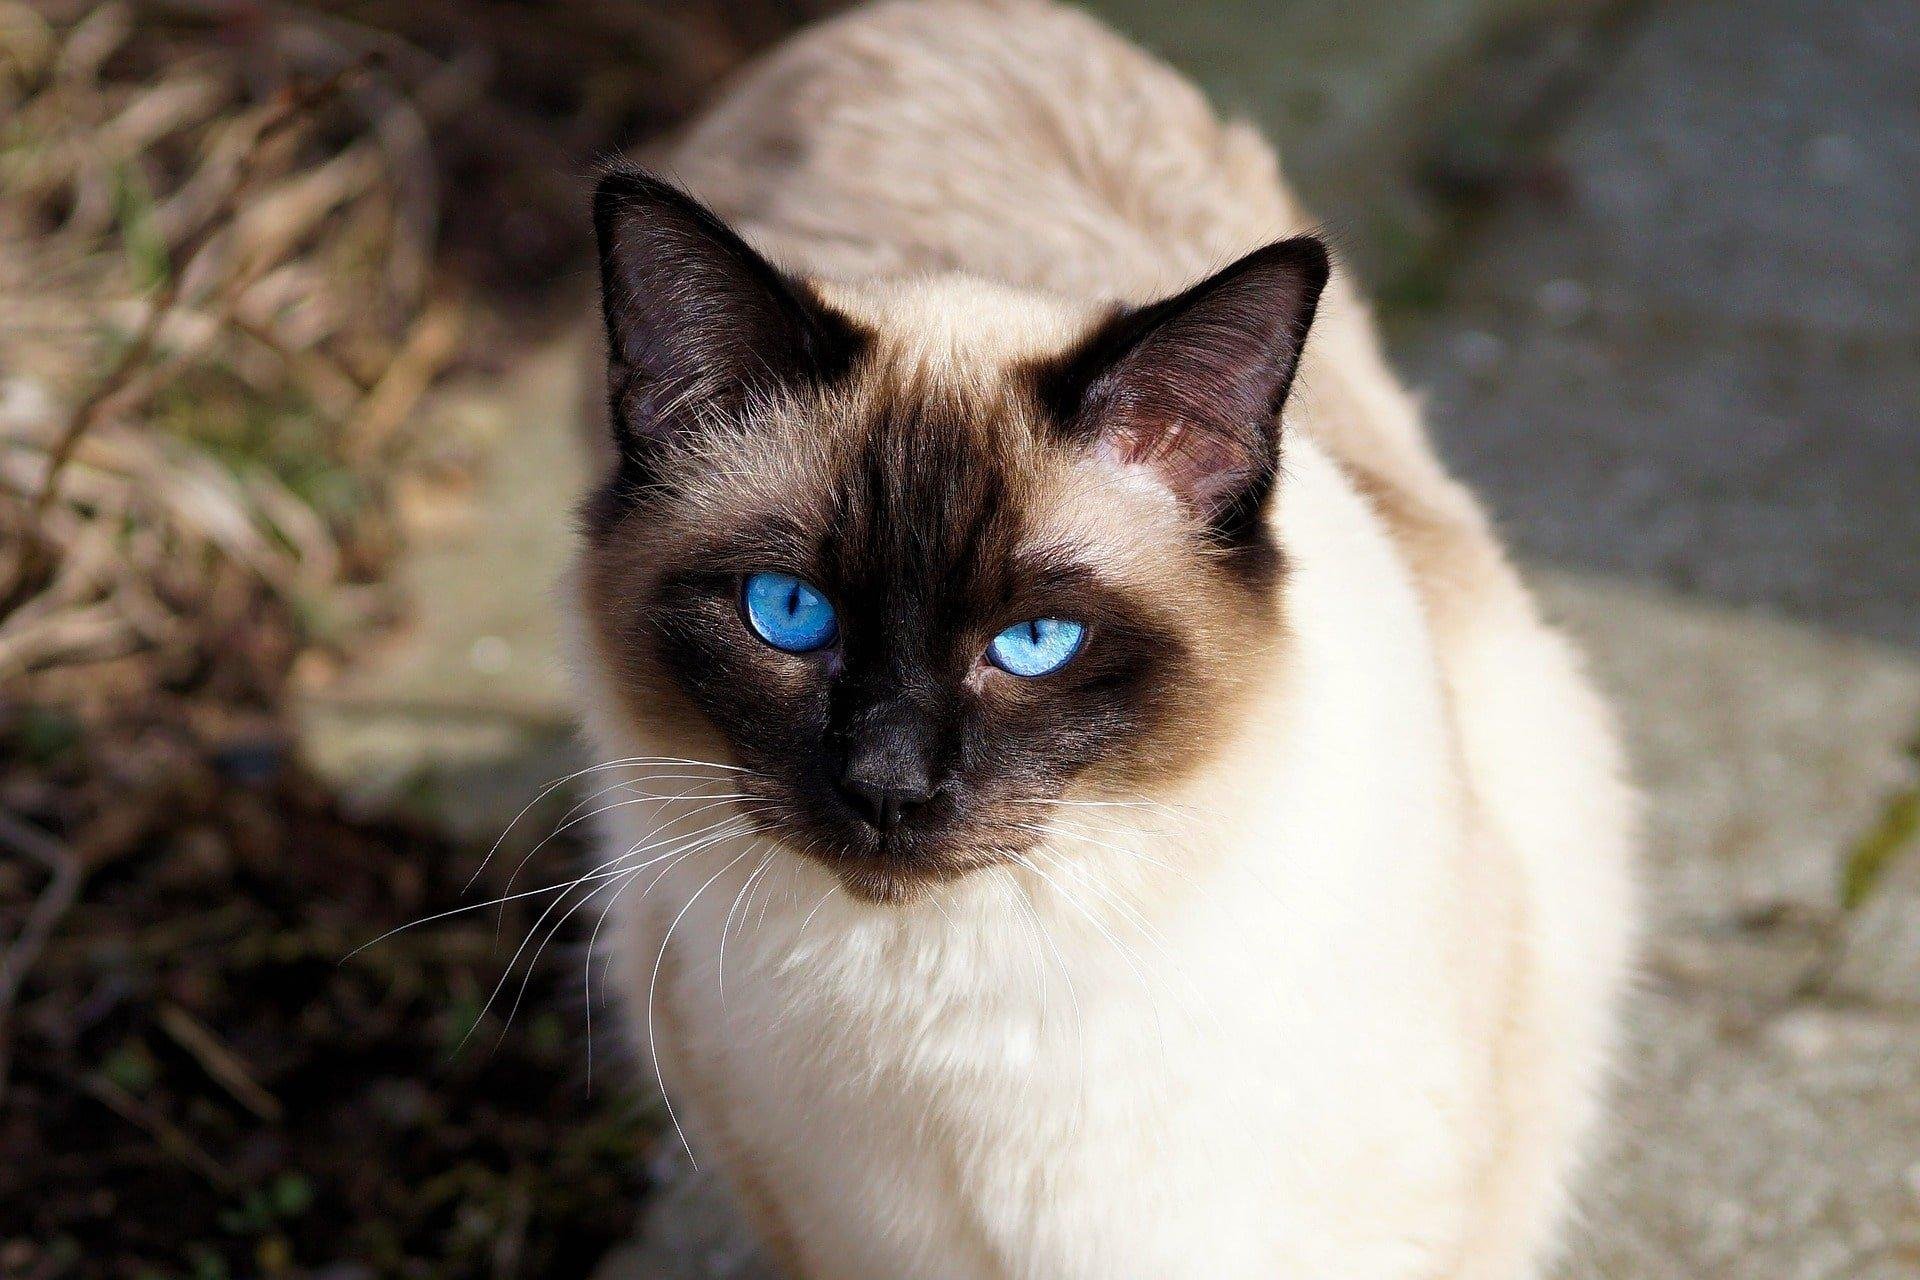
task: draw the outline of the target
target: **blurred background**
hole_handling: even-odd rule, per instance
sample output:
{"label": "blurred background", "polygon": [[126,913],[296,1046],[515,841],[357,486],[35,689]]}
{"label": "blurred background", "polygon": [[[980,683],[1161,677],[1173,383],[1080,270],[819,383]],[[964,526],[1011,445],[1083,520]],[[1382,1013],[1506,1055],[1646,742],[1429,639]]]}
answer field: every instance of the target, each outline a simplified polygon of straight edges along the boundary
{"label": "blurred background", "polygon": [[[540,788],[570,765],[552,589],[581,472],[574,419],[590,278],[583,193],[593,162],[682,121],[742,59],[835,5],[816,0],[73,0],[0,0],[0,1277],[757,1276],[724,1206],[676,1158],[581,981],[589,914],[547,913],[552,894],[437,919],[357,950],[390,929],[499,895],[524,857],[523,886],[565,883],[569,795]],[[1579,636],[1620,706],[1650,805],[1650,941],[1609,1151],[1591,1176],[1564,1277],[1920,1277],[1920,262],[1920,8],[1900,0],[1221,0],[1197,5],[1101,0],[1091,7],[1267,129],[1302,195],[1377,301],[1397,367],[1425,396],[1441,450],[1494,508],[1554,614]]]}

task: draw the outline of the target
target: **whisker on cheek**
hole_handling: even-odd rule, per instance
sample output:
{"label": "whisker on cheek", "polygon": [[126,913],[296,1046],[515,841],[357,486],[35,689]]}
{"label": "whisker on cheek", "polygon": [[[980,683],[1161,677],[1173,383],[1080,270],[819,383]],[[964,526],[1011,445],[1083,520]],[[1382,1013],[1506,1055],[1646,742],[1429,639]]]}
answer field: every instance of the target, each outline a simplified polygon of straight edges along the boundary
{"label": "whisker on cheek", "polygon": [[553,792],[586,775],[610,769],[658,764],[705,768],[731,773],[751,775],[754,771],[737,766],[690,758],[653,756],[633,756],[601,762],[580,769],[546,782],[506,826],[483,857],[465,886],[469,891],[519,824]]}
{"label": "whisker on cheek", "polygon": [[717,796],[703,794],[696,796],[690,788],[672,796],[643,795],[637,798],[606,804],[564,822],[525,854],[509,874],[505,886],[509,891],[520,873],[547,845],[570,829],[610,812],[651,802],[665,804],[696,798],[706,803],[685,814],[676,815],[656,825],[642,838],[643,842],[658,834],[665,828],[691,817],[728,803],[742,803],[758,799],[750,793],[738,792]]}
{"label": "whisker on cheek", "polygon": [[[590,877],[582,876],[567,885],[541,913],[507,964],[475,1020],[456,1048],[456,1055],[460,1052],[501,996],[527,949],[539,937],[546,922],[574,890],[588,882]],[[746,833],[748,826],[732,827],[733,823],[747,823],[748,819],[738,817],[722,821],[683,841],[674,848],[638,865],[594,873],[593,878],[608,878],[632,875],[667,858],[673,858],[675,863],[704,849]],[[528,965],[528,976],[554,932],[549,931],[540,943]],[[637,847],[613,860],[616,864],[641,852]],[[526,983],[524,978],[520,994],[524,994]]]}
{"label": "whisker on cheek", "polygon": [[773,862],[775,855],[770,853],[742,883],[722,922],[719,934],[717,965],[717,988],[722,1008],[726,1008],[725,964],[728,936],[735,914],[750,890]]}

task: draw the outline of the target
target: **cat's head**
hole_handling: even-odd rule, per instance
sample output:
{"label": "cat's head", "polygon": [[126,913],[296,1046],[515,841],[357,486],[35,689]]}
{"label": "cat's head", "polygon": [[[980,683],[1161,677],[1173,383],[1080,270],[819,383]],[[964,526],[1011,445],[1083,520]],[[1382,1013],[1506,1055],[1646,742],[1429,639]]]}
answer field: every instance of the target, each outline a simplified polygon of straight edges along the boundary
{"label": "cat's head", "polygon": [[590,660],[639,739],[742,768],[760,829],[834,869],[849,889],[873,900],[901,900],[918,885],[1017,858],[1035,842],[1063,792],[1139,796],[1199,766],[1278,634],[1281,561],[1266,515],[1280,460],[1279,417],[1329,267],[1319,242],[1295,238],[1260,249],[1175,297],[1145,307],[1096,309],[951,279],[858,288],[797,280],[781,272],[690,197],[642,173],[621,169],[603,179],[595,199],[609,349],[607,389],[617,462],[586,502],[580,576]]}

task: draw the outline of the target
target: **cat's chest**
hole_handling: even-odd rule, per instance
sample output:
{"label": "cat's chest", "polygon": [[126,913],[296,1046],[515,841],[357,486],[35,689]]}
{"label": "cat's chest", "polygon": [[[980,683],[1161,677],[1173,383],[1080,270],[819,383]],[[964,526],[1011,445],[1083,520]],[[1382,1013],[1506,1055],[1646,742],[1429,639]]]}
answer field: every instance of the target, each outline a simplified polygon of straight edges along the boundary
{"label": "cat's chest", "polygon": [[[1121,956],[1063,951],[1051,990],[1013,983],[986,1001],[966,982],[873,973],[755,973],[750,963],[730,973],[725,1003],[697,979],[680,993],[727,1144],[822,1257],[836,1258],[835,1277],[922,1275],[1255,1275],[1281,1251],[1325,1275],[1337,1260],[1317,1255],[1324,1216],[1391,1212],[1445,1235],[1411,1208],[1459,1172],[1428,1163],[1449,1142],[1447,1054],[1398,1055],[1398,1066],[1298,1036],[1271,984],[1241,1009],[1204,1008],[1194,987],[1153,992]],[[1348,1204],[1346,1187],[1373,1187],[1364,1205]],[[1287,1153],[1313,1151],[1310,1168]]]}
{"label": "cat's chest", "polygon": [[[1262,1159],[1241,1128],[1201,1101],[1207,1075],[1230,1096],[1245,1096],[1227,1061],[1192,1020],[1080,970],[1073,990],[1057,969],[1043,987],[1038,966],[1019,965],[991,994],[938,970],[894,974],[892,982],[864,973],[734,974],[724,1004],[706,988],[686,992],[711,1051],[702,1056],[718,1088],[729,1144],[746,1158],[789,1219],[800,1218],[836,1258],[863,1258],[873,1274],[1007,1274],[1007,1259],[1063,1258],[1061,1276],[1079,1273],[1064,1263],[1092,1224],[1097,1238],[1138,1239],[1139,1224],[1165,1215],[1152,1188],[1200,1181],[1204,1166],[1247,1172]],[[1214,1208],[1242,1217],[1256,1213],[1255,1181],[1242,1178],[1215,1199]]]}
{"label": "cat's chest", "polygon": [[809,1084],[823,1097],[851,1097],[867,1108],[883,1097],[911,1098],[914,1111],[947,1104],[974,1111],[982,1097],[1046,1088],[1078,1071],[1080,1059],[1126,1054],[1139,1046],[1138,1023],[1146,1011],[1095,962],[1064,944],[1036,939],[1015,929],[990,946],[946,940],[895,944],[853,934],[829,937],[803,951],[772,941],[761,951],[736,939],[726,989],[690,973],[680,992],[716,1054],[727,1058],[738,1080],[762,1079],[768,1092],[785,1096]]}

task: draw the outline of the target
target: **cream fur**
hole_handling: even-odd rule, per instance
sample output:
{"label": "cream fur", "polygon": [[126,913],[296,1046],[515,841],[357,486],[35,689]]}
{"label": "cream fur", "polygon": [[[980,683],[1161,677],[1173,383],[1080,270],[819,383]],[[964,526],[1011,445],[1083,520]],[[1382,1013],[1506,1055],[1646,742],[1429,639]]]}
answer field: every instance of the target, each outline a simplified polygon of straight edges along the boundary
{"label": "cream fur", "polygon": [[[1536,1275],[1565,1216],[1564,1189],[1590,1127],[1630,945],[1632,809],[1609,724],[1565,643],[1543,626],[1471,498],[1443,474],[1351,291],[1336,275],[1288,410],[1285,475],[1275,497],[1290,634],[1267,655],[1257,707],[1178,794],[1076,797],[1032,869],[982,872],[907,908],[850,901],[818,865],[751,838],[714,844],[620,895],[602,936],[641,1049],[649,1046],[696,1153],[728,1174],[772,1251],[797,1278],[1333,1277],[1509,1280]],[[1191,87],[1081,14],[1038,4],[917,0],[870,9],[813,30],[763,61],[659,163],[774,257],[925,340],[931,360],[1034,347],[1093,299],[1168,294],[1253,247],[1304,228],[1266,146],[1245,126],[1222,126]],[[603,663],[581,662],[584,717],[602,757],[687,755],[687,744],[620,715]],[[608,856],[647,839],[660,813],[632,804],[604,816]]]}

